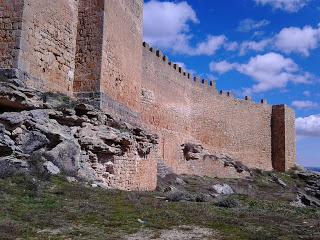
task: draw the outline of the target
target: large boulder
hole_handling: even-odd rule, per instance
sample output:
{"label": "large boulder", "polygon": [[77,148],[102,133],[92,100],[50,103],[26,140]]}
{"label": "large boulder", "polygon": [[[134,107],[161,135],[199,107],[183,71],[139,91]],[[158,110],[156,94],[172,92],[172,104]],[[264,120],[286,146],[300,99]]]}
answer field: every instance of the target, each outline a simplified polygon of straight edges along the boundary
{"label": "large boulder", "polygon": [[232,188],[227,184],[216,184],[211,187],[217,194],[222,195],[229,195],[234,194],[234,192]]}
{"label": "large boulder", "polygon": [[40,132],[36,131],[30,131],[19,135],[16,139],[16,143],[22,151],[23,152],[27,154],[30,154],[39,149],[42,148],[50,143],[50,142],[45,135]]}
{"label": "large boulder", "polygon": [[[3,132],[2,133],[0,128],[0,157],[8,156],[12,154],[15,148],[15,142],[7,135]],[[1,124],[0,127],[1,129]]]}
{"label": "large boulder", "polygon": [[80,159],[81,149],[79,144],[75,141],[69,140],[67,140],[59,144],[54,148],[52,150],[43,152],[43,158],[51,162],[59,168],[65,173],[68,175],[72,176],[76,176],[80,167]]}

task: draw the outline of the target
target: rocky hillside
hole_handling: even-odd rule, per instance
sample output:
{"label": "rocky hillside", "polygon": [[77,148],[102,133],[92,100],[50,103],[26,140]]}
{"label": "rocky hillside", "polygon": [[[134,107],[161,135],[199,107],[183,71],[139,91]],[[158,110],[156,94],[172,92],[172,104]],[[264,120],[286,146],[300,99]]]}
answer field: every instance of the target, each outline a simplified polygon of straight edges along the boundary
{"label": "rocky hillside", "polygon": [[160,178],[157,190],[153,192],[127,192],[104,189],[74,182],[68,183],[64,177],[52,177],[44,181],[27,175],[0,179],[0,239],[70,239],[147,240],[151,239],[164,240],[245,240],[256,239],[262,240],[279,239],[294,240],[298,239],[313,240],[320,239],[320,215],[319,200],[320,175],[302,171],[294,171],[290,173],[254,172],[252,176],[246,179],[224,179],[169,175],[164,178]]}
{"label": "rocky hillside", "polygon": [[[6,177],[20,173],[35,175],[40,175],[44,177],[61,173],[71,178],[75,178],[105,188],[115,188],[129,190],[151,190],[155,188],[156,180],[156,161],[152,155],[156,149],[157,137],[127,123],[116,120],[109,115],[90,106],[73,100],[63,95],[48,93],[43,93],[26,89],[17,84],[1,82],[0,89],[0,177]],[[149,177],[153,171],[153,181],[145,181],[144,176]]]}

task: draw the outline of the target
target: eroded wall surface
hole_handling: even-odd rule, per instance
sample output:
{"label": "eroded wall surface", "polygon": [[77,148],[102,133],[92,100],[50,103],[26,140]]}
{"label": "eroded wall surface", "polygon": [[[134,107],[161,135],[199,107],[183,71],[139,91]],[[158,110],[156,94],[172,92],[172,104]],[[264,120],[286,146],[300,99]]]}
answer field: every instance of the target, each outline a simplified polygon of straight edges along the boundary
{"label": "eroded wall surface", "polygon": [[217,170],[211,161],[187,161],[184,157],[181,145],[189,142],[201,144],[212,152],[222,153],[242,162],[249,167],[272,170],[271,154],[271,123],[272,107],[266,104],[259,104],[246,100],[239,100],[230,96],[218,94],[214,86],[210,86],[207,82],[202,83],[199,79],[195,82],[191,76],[165,59],[159,52],[151,51],[147,45],[143,50],[142,114],[142,120],[160,135],[160,150],[165,163],[179,173],[198,174],[208,175]]}
{"label": "eroded wall surface", "polygon": [[104,38],[102,50],[101,95],[101,107],[107,109],[118,115],[122,116],[128,120],[137,118],[140,111],[141,72],[142,56],[142,30],[143,0],[108,0],[105,1]]}
{"label": "eroded wall surface", "polygon": [[74,78],[74,71],[78,15],[78,1],[74,0],[24,0],[24,6],[20,47],[19,68],[25,75],[26,81],[29,86],[47,91],[55,91],[68,94],[72,94],[72,86]]}
{"label": "eroded wall surface", "polygon": [[295,113],[292,109],[287,106],[285,106],[285,119],[286,133],[285,131],[286,142],[285,146],[286,156],[285,160],[286,164],[285,171],[289,170],[295,166],[296,162],[296,139],[295,122],[296,116],[295,118]]}
{"label": "eroded wall surface", "polygon": [[18,58],[20,45],[21,33],[22,17],[24,1],[22,0],[1,0],[0,3],[0,68],[3,69],[17,68],[18,62]]}
{"label": "eroded wall surface", "polygon": [[102,51],[103,35],[104,13],[104,1],[100,0],[80,0],[79,3],[77,37],[75,78],[73,87],[75,93],[85,93],[100,92],[100,81],[101,69]]}

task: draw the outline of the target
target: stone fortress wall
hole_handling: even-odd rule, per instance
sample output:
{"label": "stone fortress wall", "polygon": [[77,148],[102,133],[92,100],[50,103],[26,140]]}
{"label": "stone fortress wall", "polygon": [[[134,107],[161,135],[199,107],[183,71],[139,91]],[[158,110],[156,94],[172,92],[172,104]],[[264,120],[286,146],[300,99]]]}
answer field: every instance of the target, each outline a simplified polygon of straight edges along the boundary
{"label": "stone fortress wall", "polygon": [[[285,171],[295,164],[295,143],[294,112],[285,105],[270,106],[264,102],[257,104],[248,99],[243,100],[235,99],[230,93],[217,93],[214,81],[207,81],[194,77],[172,62],[159,51],[142,42],[143,0],[2,0],[0,4],[0,77],[17,77],[30,87],[44,91],[61,92],[81,99],[131,123],[143,125],[156,133],[160,136],[158,159],[177,173],[217,176],[232,176],[231,172],[216,165],[212,159],[185,159],[184,144],[193,144],[200,145],[210,154],[224,154],[250,167],[263,169]],[[148,168],[135,172],[139,176],[139,171],[148,172]]]}
{"label": "stone fortress wall", "polygon": [[277,106],[268,105],[264,99],[259,103],[254,103],[248,96],[243,100],[234,98],[231,93],[218,92],[213,81],[204,80],[193,76],[177,65],[172,62],[158,50],[152,48],[144,42],[143,55],[142,102],[142,120],[150,127],[159,134],[161,139],[160,148],[161,154],[166,164],[173,168],[177,173],[198,174],[208,174],[214,172],[210,167],[211,163],[188,161],[184,157],[181,145],[188,143],[197,143],[215,153],[222,153],[242,162],[249,167],[270,170],[274,168],[278,170],[287,170],[293,166],[295,157],[294,144],[294,116],[291,110],[283,105]]}

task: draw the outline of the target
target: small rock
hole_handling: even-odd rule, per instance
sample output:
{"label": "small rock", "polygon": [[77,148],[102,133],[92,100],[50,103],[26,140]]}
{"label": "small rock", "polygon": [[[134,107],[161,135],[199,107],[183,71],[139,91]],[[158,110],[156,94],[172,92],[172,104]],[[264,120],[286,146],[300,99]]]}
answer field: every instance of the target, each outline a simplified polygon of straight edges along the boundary
{"label": "small rock", "polygon": [[98,185],[94,183],[95,184],[91,184],[91,187],[96,188],[98,187]]}
{"label": "small rock", "polygon": [[167,200],[173,202],[191,202],[195,201],[195,198],[190,194],[189,193],[178,190],[170,192],[169,192],[167,196]]}
{"label": "small rock", "polygon": [[234,192],[232,188],[227,184],[216,184],[211,187],[217,194],[224,195],[229,195],[234,194]]}
{"label": "small rock", "polygon": [[138,222],[142,224],[146,224],[146,221],[144,221],[140,219],[138,219]]}
{"label": "small rock", "polygon": [[212,200],[212,197],[210,195],[201,193],[197,195],[195,200],[197,201],[195,202],[208,202]]}
{"label": "small rock", "polygon": [[47,172],[52,175],[56,175],[60,174],[60,169],[51,162],[50,161],[46,161],[43,165]]}
{"label": "small rock", "polygon": [[168,186],[164,188],[163,191],[164,192],[173,192],[177,190],[177,188],[173,186]]}
{"label": "small rock", "polygon": [[176,184],[179,185],[186,185],[186,182],[182,179],[177,177],[175,181]]}
{"label": "small rock", "polygon": [[274,182],[285,188],[287,187],[287,184],[281,179],[277,176],[273,174],[272,173],[271,177]]}
{"label": "small rock", "polygon": [[23,133],[23,129],[19,127],[17,128],[16,129],[12,131],[12,135],[15,136],[19,135]]}
{"label": "small rock", "polygon": [[300,199],[292,202],[290,202],[290,206],[299,208],[303,208],[307,206],[303,204]]}
{"label": "small rock", "polygon": [[216,206],[226,208],[235,208],[240,206],[240,204],[237,200],[231,199],[222,199],[215,203]]}
{"label": "small rock", "polygon": [[66,178],[69,183],[73,183],[77,182],[77,179],[74,177],[67,176]]}

